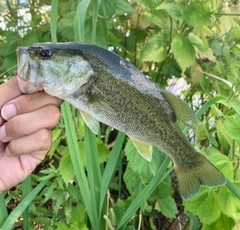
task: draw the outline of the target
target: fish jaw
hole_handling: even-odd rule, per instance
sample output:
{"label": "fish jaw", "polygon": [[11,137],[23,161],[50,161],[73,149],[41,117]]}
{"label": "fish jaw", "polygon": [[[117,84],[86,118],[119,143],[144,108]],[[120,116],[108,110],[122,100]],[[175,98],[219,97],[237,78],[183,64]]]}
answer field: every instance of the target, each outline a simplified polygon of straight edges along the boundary
{"label": "fish jaw", "polygon": [[[56,50],[52,49],[51,43],[41,43],[28,47],[20,47],[17,51],[18,62],[18,66],[17,77],[20,89],[24,93],[32,93],[43,90],[50,95],[55,96],[59,98],[64,99],[74,92],[78,90],[82,86],[89,82],[90,77],[94,74],[94,72],[89,62],[83,58],[79,55],[73,55],[69,53]],[[53,54],[48,58],[44,58],[39,54],[43,51],[47,51]]]}
{"label": "fish jaw", "polygon": [[25,48],[21,47],[17,50],[18,62],[17,78],[20,89],[22,92],[28,94],[28,93],[32,93],[43,90],[43,88],[41,84],[37,84],[37,70],[36,72],[37,66],[36,61],[33,60],[28,53]]}

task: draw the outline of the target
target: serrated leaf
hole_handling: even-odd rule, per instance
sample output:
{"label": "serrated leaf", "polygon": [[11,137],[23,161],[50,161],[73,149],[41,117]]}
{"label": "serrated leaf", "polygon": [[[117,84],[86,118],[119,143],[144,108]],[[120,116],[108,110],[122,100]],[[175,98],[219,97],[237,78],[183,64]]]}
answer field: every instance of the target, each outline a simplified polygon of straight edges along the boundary
{"label": "serrated leaf", "polygon": [[73,178],[75,174],[71,160],[70,156],[71,155],[67,154],[61,157],[59,168],[58,167],[59,172],[61,175],[65,183],[68,184],[72,178]]}
{"label": "serrated leaf", "polygon": [[218,194],[218,202],[220,207],[222,211],[225,215],[234,219],[237,220],[240,218],[240,203],[239,201],[226,186],[225,186],[221,188]]}
{"label": "serrated leaf", "polygon": [[167,52],[166,47],[163,43],[163,36],[161,35],[155,35],[147,42],[141,51],[140,56],[140,62],[145,61],[161,62],[161,61],[165,60]]}
{"label": "serrated leaf", "polygon": [[212,189],[205,187],[201,187],[201,188],[197,195],[189,200],[185,201],[184,200],[185,211],[189,211],[196,215],[200,218],[200,221],[206,224],[211,224],[219,218],[221,214],[221,210],[219,206],[216,193]]}
{"label": "serrated leaf", "polygon": [[235,98],[234,100],[230,102],[230,105],[233,107],[237,114],[240,114],[240,99],[239,98]]}
{"label": "serrated leaf", "polygon": [[143,188],[144,190],[145,184],[144,186],[143,181],[141,175],[138,173],[133,171],[133,170],[128,164],[126,171],[125,171],[123,179],[125,184],[126,184],[128,190],[132,196],[134,196],[138,194]]}
{"label": "serrated leaf", "polygon": [[178,20],[182,20],[183,18],[183,11],[180,5],[181,4],[167,3],[163,3],[155,9],[160,10],[162,10],[160,9],[167,11],[168,14],[174,19]]}
{"label": "serrated leaf", "polygon": [[193,64],[195,60],[195,51],[192,44],[191,43],[184,35],[178,34],[180,35],[176,35],[172,41],[171,46],[171,48],[176,60],[180,66],[183,72],[187,69],[186,68]]}
{"label": "serrated leaf", "polygon": [[235,221],[233,219],[226,216],[222,214],[217,220],[218,221],[216,221],[210,225],[206,225],[204,224],[202,228],[202,230],[225,230],[226,228],[226,230],[230,229],[229,230],[233,228],[235,224]]}
{"label": "serrated leaf", "polygon": [[203,26],[202,31],[209,37],[214,37],[215,35],[215,34],[212,29],[208,28],[207,26]]}
{"label": "serrated leaf", "polygon": [[122,15],[131,13],[135,12],[131,5],[128,2],[120,0],[116,0],[115,3],[115,9],[118,14]]}
{"label": "serrated leaf", "polygon": [[76,13],[75,12],[71,12],[66,14],[65,14],[63,18],[59,21],[58,29],[61,34],[62,35],[64,39],[71,40],[72,40],[73,37],[74,39],[74,27],[73,22],[75,18]]}
{"label": "serrated leaf", "polygon": [[199,30],[203,29],[201,28],[208,23],[210,19],[211,13],[210,15],[210,10],[207,4],[205,4],[202,2],[191,2],[185,9],[183,15],[184,18],[186,22],[189,26],[193,26],[195,29]]}
{"label": "serrated leaf", "polygon": [[151,12],[147,11],[143,13],[151,20],[152,24],[153,23],[157,26],[167,31],[168,31],[168,30],[171,26],[170,22],[169,17],[164,10],[151,10]]}
{"label": "serrated leaf", "polygon": [[203,42],[199,37],[192,33],[189,33],[188,36],[188,40],[201,51],[205,51],[205,48]]}
{"label": "serrated leaf", "polygon": [[132,144],[131,140],[129,140],[125,148],[125,153],[129,162],[128,165],[132,168],[134,172],[136,172],[140,175],[142,175],[145,180],[150,181],[157,171],[161,165],[165,156],[164,154],[159,151],[156,147],[153,147],[153,158],[151,162],[149,162],[142,157],[138,152],[134,145]]}
{"label": "serrated leaf", "polygon": [[208,158],[222,173],[230,180],[232,179],[234,175],[234,171],[233,166],[231,162],[228,157],[222,154],[214,154],[208,157]]}
{"label": "serrated leaf", "polygon": [[177,207],[174,199],[169,195],[161,198],[159,198],[157,199],[157,203],[162,214],[168,218],[175,218],[176,216],[177,211]]}
{"label": "serrated leaf", "polygon": [[224,126],[225,129],[227,133],[232,139],[236,140],[240,140],[240,131],[239,133],[240,127],[240,115],[235,115],[237,116],[225,116],[225,121],[223,122]]}

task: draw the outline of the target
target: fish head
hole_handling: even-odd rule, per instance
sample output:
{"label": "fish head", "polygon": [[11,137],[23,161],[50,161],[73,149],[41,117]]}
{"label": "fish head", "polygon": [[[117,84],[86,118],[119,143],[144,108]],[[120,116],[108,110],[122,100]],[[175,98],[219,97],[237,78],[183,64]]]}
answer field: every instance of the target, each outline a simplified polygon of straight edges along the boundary
{"label": "fish head", "polygon": [[70,43],[39,43],[28,47],[22,47],[18,48],[17,52],[18,64],[17,77],[20,89],[24,93],[32,93],[43,90],[49,94],[63,99],[70,94],[76,91],[83,85],[87,83],[94,72],[90,64],[82,52],[75,46]]}

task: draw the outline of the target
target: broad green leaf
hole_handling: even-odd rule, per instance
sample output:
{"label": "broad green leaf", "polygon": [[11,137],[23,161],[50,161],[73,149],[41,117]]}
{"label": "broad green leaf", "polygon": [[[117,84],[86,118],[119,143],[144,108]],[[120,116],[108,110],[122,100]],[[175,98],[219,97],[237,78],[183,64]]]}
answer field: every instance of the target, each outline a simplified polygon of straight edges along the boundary
{"label": "broad green leaf", "polygon": [[222,154],[214,154],[208,157],[208,158],[216,167],[220,169],[220,170],[225,176],[226,177],[231,180],[232,179],[234,175],[234,171],[233,166],[231,162],[228,157]]}
{"label": "broad green leaf", "polygon": [[59,172],[63,179],[66,184],[68,184],[73,178],[75,174],[71,159],[69,154],[66,154],[62,156],[60,162],[59,169],[58,167]]}
{"label": "broad green leaf", "polygon": [[116,204],[113,208],[114,213],[115,217],[115,223],[112,223],[116,225],[120,222],[121,219],[124,215],[126,211],[126,210],[132,202],[132,197],[128,197],[127,201],[125,202],[120,199],[118,199]]}
{"label": "broad green leaf", "polygon": [[210,15],[210,10],[207,4],[206,4],[202,2],[191,2],[185,9],[183,13],[183,16],[186,22],[189,26],[193,26],[195,29],[199,30],[203,29],[201,28],[208,23],[210,19],[211,13]]}
{"label": "broad green leaf", "polygon": [[160,167],[165,155],[158,150],[157,148],[153,147],[153,158],[151,162],[149,162],[142,157],[134,146],[130,140],[129,140],[125,148],[125,153],[129,162],[129,166],[133,169],[133,171],[138,173],[138,174],[143,176],[143,178],[149,182],[155,174],[156,172],[159,168]]}
{"label": "broad green leaf", "polygon": [[157,198],[157,202],[159,209],[160,210],[162,214],[168,218],[174,218],[176,217],[177,209],[176,203],[174,199],[169,195],[167,195],[167,196],[159,198]]}
{"label": "broad green leaf", "polygon": [[151,21],[153,23],[160,28],[164,29],[164,30],[168,31],[171,26],[170,22],[169,17],[164,10],[153,10],[149,12],[149,11],[144,12],[144,13]]}
{"label": "broad green leaf", "polygon": [[240,98],[235,98],[234,100],[230,102],[230,105],[233,107],[237,114],[240,114]]}
{"label": "broad green leaf", "polygon": [[168,3],[163,2],[163,3],[155,9],[160,10],[164,10],[174,19],[178,20],[182,20],[183,18],[183,11],[180,4]]}
{"label": "broad green leaf", "polygon": [[236,196],[233,195],[226,186],[225,186],[221,188],[218,194],[218,202],[222,212],[223,213],[227,216],[232,218],[236,220],[238,220],[240,217],[240,203]]}
{"label": "broad green leaf", "polygon": [[203,32],[209,37],[214,37],[216,35],[214,31],[208,27],[204,25],[202,29]]}
{"label": "broad green leaf", "polygon": [[220,218],[219,218],[213,223],[209,225],[204,224],[202,228],[202,230],[229,230],[233,228],[235,224],[235,221],[233,219],[226,216],[222,214],[221,214]]}
{"label": "broad green leaf", "polygon": [[35,32],[31,31],[27,33],[23,38],[21,44],[23,46],[29,46],[35,43],[38,43],[39,41],[38,34]]}
{"label": "broad green leaf", "polygon": [[224,126],[225,129],[228,135],[235,140],[240,140],[240,131],[239,133],[240,127],[240,115],[235,115],[237,116],[225,116],[225,121],[223,122]]}
{"label": "broad green leaf", "polygon": [[70,12],[66,14],[59,22],[58,27],[58,31],[60,32],[64,39],[71,40],[74,36],[74,27],[73,23],[75,16],[75,12]]}
{"label": "broad green leaf", "polygon": [[131,13],[135,12],[134,10],[128,2],[120,0],[115,0],[115,9],[118,14],[122,15]]}
{"label": "broad green leaf", "polygon": [[140,62],[145,61],[160,62],[164,60],[165,60],[167,52],[166,47],[163,42],[163,36],[161,35],[156,35],[149,39],[149,40],[145,45],[141,51],[140,56]]}
{"label": "broad green leaf", "polygon": [[183,73],[186,69],[186,68],[193,64],[195,60],[195,51],[192,44],[191,43],[184,35],[178,34],[180,35],[176,35],[172,41],[171,48],[176,60],[180,66]]}
{"label": "broad green leaf", "polygon": [[189,211],[196,215],[200,218],[200,221],[206,224],[211,224],[219,218],[221,214],[221,210],[218,203],[217,195],[213,190],[206,187],[201,187],[201,188],[197,195],[189,200],[185,201],[184,200],[185,211]]}
{"label": "broad green leaf", "polygon": [[136,196],[145,186],[143,182],[143,180],[140,174],[136,172],[134,172],[132,168],[128,165],[128,166],[125,173],[123,178],[126,185],[128,189],[128,190],[132,196]]}
{"label": "broad green leaf", "polygon": [[205,51],[205,48],[203,42],[199,37],[192,33],[189,33],[188,36],[188,40],[201,51]]}

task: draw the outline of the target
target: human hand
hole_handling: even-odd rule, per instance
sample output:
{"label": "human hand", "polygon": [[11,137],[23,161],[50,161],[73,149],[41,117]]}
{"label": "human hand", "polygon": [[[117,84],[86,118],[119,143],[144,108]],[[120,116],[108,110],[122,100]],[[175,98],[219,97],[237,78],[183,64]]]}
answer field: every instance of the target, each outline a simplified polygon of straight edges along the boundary
{"label": "human hand", "polygon": [[56,125],[59,119],[60,115],[58,107],[62,102],[60,99],[51,96],[42,91],[34,94],[24,95],[21,92],[18,86],[17,79],[13,78],[0,86],[0,108],[1,112],[0,117],[0,193],[16,185],[25,179],[44,158],[51,146],[51,133],[50,129]]}

